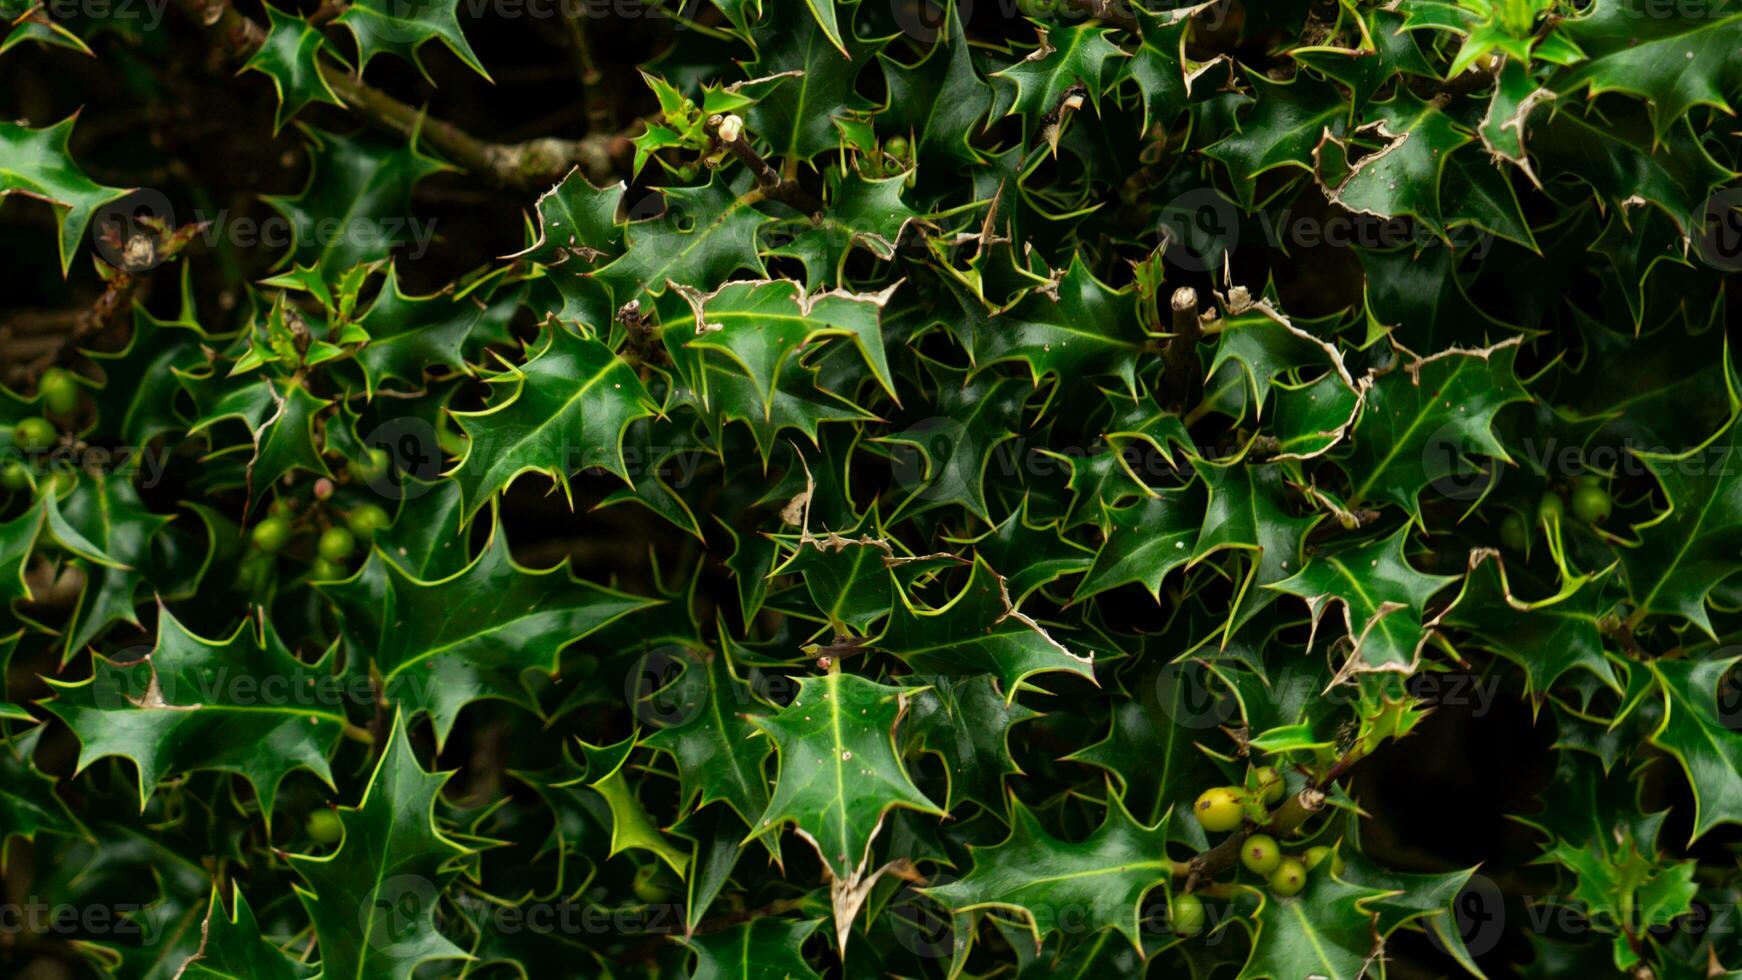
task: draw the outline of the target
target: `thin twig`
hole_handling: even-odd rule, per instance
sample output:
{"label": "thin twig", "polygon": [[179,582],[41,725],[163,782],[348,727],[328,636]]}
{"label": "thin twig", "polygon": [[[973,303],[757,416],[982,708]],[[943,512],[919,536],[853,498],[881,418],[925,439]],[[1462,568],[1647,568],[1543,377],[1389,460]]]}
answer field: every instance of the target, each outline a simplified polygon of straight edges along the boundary
{"label": "thin twig", "polygon": [[1183,408],[1188,402],[1199,368],[1197,347],[1202,335],[1202,326],[1199,318],[1197,293],[1189,286],[1176,289],[1170,300],[1172,316],[1172,336],[1168,343],[1164,356],[1165,364],[1164,386],[1167,398],[1172,405]]}
{"label": "thin twig", "polygon": [[[377,126],[407,136],[417,132],[421,140],[463,168],[501,186],[520,189],[544,186],[578,164],[596,181],[602,182],[615,175],[617,159],[628,144],[621,134],[591,134],[578,140],[543,138],[511,144],[498,144],[479,140],[453,124],[426,116],[423,112],[371,86],[333,64],[324,61],[319,67],[322,77],[344,104]],[[238,12],[227,0],[178,0],[184,10],[211,33],[233,61],[245,60],[265,42],[265,31],[258,23]]]}
{"label": "thin twig", "polygon": [[782,202],[805,214],[814,216],[823,212],[825,205],[794,179],[785,178],[760,155],[743,135],[742,122],[736,115],[711,115],[706,124],[708,133],[751,170],[765,198]]}

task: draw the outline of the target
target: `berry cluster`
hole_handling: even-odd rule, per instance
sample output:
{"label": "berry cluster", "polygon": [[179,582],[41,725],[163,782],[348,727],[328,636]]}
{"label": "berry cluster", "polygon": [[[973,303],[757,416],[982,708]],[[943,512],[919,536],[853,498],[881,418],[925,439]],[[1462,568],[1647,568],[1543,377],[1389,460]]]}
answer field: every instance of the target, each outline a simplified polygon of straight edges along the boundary
{"label": "berry cluster", "polygon": [[[1288,792],[1284,778],[1274,767],[1256,767],[1249,776],[1247,786],[1219,786],[1206,789],[1193,804],[1192,813],[1202,828],[1209,833],[1238,832],[1249,824],[1254,828],[1269,826],[1271,808],[1282,802]],[[1333,846],[1315,845],[1295,855],[1284,854],[1276,838],[1255,828],[1240,841],[1240,863],[1251,873],[1264,879],[1273,895],[1284,899],[1298,894],[1305,886],[1308,873],[1329,859],[1331,874],[1340,875],[1346,864]],[[1177,935],[1188,936],[1201,932],[1207,919],[1202,898],[1188,890],[1174,895],[1169,908],[1170,926]]]}

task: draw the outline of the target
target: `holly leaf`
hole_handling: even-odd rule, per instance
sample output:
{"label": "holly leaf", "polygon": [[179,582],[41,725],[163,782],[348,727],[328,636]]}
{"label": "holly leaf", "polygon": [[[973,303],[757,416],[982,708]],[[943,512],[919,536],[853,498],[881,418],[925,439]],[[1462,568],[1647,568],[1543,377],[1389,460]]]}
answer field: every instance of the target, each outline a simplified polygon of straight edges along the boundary
{"label": "holly leaf", "polygon": [[35,841],[39,834],[46,833],[86,838],[88,833],[64,801],[54,790],[57,781],[39,769],[34,762],[35,753],[46,725],[38,725],[23,734],[0,741],[0,811],[0,866],[6,865],[12,839],[17,838]]}
{"label": "holly leaf", "polygon": [[687,348],[717,352],[741,367],[754,383],[761,398],[765,418],[771,408],[782,367],[791,357],[835,336],[849,339],[886,392],[895,395],[881,330],[881,314],[895,286],[875,296],[838,290],[807,296],[802,286],[791,280],[733,281],[706,295],[679,284],[673,284],[689,303],[694,315],[694,335],[682,341]]}
{"label": "holly leaf", "polygon": [[1384,145],[1356,162],[1337,186],[1328,193],[1330,200],[1349,210],[1385,218],[1407,215],[1422,221],[1436,236],[1445,237],[1447,226],[1460,216],[1442,214],[1441,177],[1457,149],[1473,141],[1474,136],[1455,123],[1436,103],[1420,101],[1400,87],[1390,101],[1369,106],[1371,121],[1363,126],[1372,126]]}
{"label": "holly leaf", "polygon": [[240,890],[232,883],[230,888],[233,911],[226,912],[221,897],[221,886],[214,880],[207,914],[201,928],[201,943],[197,953],[182,964],[177,976],[201,980],[293,980],[313,975],[315,971],[266,939],[261,933],[254,913]]}
{"label": "holly leaf", "polygon": [[527,670],[556,671],[560,651],[607,624],[656,602],[576,579],[563,565],[532,571],[513,562],[504,533],[496,526],[481,553],[459,572],[437,580],[418,579],[377,546],[359,572],[344,581],[317,583],[316,588],[333,603],[355,671],[369,665],[380,674],[386,695],[412,717],[427,713],[433,718],[438,746],[445,741],[463,707],[476,700],[497,697],[536,711],[521,678]]}
{"label": "holly leaf", "polygon": [[1587,55],[1584,59],[1557,72],[1548,82],[1557,95],[1570,96],[1584,91],[1590,99],[1607,92],[1624,92],[1642,97],[1650,107],[1659,140],[1696,105],[1707,105],[1733,115],[1728,96],[1742,79],[1742,48],[1734,42],[1742,25],[1742,11],[1724,10],[1721,4],[1696,16],[1663,16],[1654,14],[1646,0],[1602,0],[1578,17],[1571,18],[1558,30]]}
{"label": "holly leaf", "polygon": [[1103,769],[1118,783],[1120,804],[1153,823],[1165,815],[1174,801],[1193,796],[1193,787],[1213,784],[1222,777],[1196,738],[1233,714],[1207,699],[1216,682],[1202,661],[1187,660],[1172,664],[1146,663],[1138,670],[1121,672],[1117,689],[1123,696],[1113,702],[1104,737],[1064,757]]}
{"label": "holly leaf", "polygon": [[879,125],[910,134],[915,158],[923,175],[939,167],[954,168],[975,164],[981,157],[968,140],[982,130],[992,107],[993,90],[976,71],[958,9],[951,3],[945,21],[930,50],[920,62],[908,66],[882,53],[878,53],[889,94],[886,104],[876,118]]}
{"label": "holly leaf", "polygon": [[45,495],[47,527],[59,544],[86,559],[90,567],[86,584],[70,617],[63,629],[62,665],[116,621],[139,625],[135,610],[138,589],[148,581],[144,569],[150,558],[150,542],[170,522],[170,517],[154,514],[145,507],[134,487],[131,473],[86,474],[64,498]]}
{"label": "holly leaf", "polygon": [[108,187],[92,181],[72,158],[67,144],[78,117],[77,113],[52,126],[34,130],[19,122],[0,122],[0,199],[16,194],[44,201],[53,209],[59,233],[59,257],[63,276],[69,271],[71,260],[95,213],[106,205],[131,193],[131,189]]}
{"label": "holly leaf", "polygon": [[555,324],[545,331],[543,343],[519,366],[503,361],[503,370],[487,378],[497,395],[484,411],[452,413],[468,437],[466,453],[452,472],[461,489],[467,521],[490,499],[526,471],[546,474],[569,496],[569,473],[594,466],[632,483],[623,455],[622,442],[630,423],[656,413],[656,406],[633,367],[601,342]]}
{"label": "holly leaf", "polygon": [[1132,397],[1136,397],[1135,369],[1140,355],[1151,343],[1138,318],[1138,300],[1135,288],[1115,290],[1097,280],[1078,253],[1052,289],[1035,290],[1007,309],[990,312],[966,290],[953,286],[963,317],[951,324],[967,348],[977,374],[996,364],[1015,361],[1026,365],[1035,384],[1048,377],[1089,377],[1107,375],[1119,378]]}
{"label": "holly leaf", "polygon": [[854,529],[817,535],[806,532],[800,537],[792,554],[771,573],[800,575],[813,602],[832,628],[841,633],[850,629],[860,633],[891,612],[895,587],[888,561],[897,558],[888,542],[880,536],[880,523],[874,509],[867,512]]}
{"label": "holly leaf", "polygon": [[1201,528],[1192,547],[1191,562],[1198,562],[1219,551],[1229,549],[1248,553],[1251,565],[1232,602],[1228,622],[1229,635],[1271,604],[1277,594],[1268,587],[1286,579],[1301,567],[1301,554],[1306,534],[1320,521],[1320,516],[1297,516],[1291,512],[1285,488],[1286,478],[1283,464],[1262,464],[1242,459],[1224,465],[1192,458],[1191,464],[1205,484],[1208,496],[1202,511]]}
{"label": "holly leaf", "polygon": [[1168,572],[1193,560],[1194,545],[1205,525],[1205,495],[1202,485],[1194,482],[1186,487],[1149,497],[1123,508],[1103,508],[1104,541],[1074,594],[1079,601],[1128,583],[1140,583],[1159,602],[1161,584]]}
{"label": "holly leaf", "polygon": [[1456,271],[1460,254],[1447,247],[1416,249],[1406,247],[1389,250],[1356,248],[1366,283],[1367,341],[1374,341],[1386,334],[1413,350],[1440,350],[1455,346],[1464,347],[1488,345],[1495,336],[1508,337],[1517,330],[1485,313],[1472,302]]}
{"label": "holly leaf", "polygon": [[795,921],[764,916],[719,931],[696,934],[686,939],[685,945],[696,953],[695,965],[690,974],[691,980],[820,980],[820,976],[805,961],[800,948],[823,920]]}
{"label": "holly leaf", "polygon": [[[1010,836],[995,846],[970,846],[973,867],[959,881],[921,890],[958,913],[982,909],[1005,909],[1024,917],[1038,952],[1045,938],[1066,928],[1092,933],[1111,926],[1140,948],[1139,913],[1142,896],[1174,875],[1175,863],[1166,856],[1168,815],[1148,827],[1137,823],[1117,795],[1109,795],[1107,811],[1100,826],[1081,842],[1069,842],[1053,836],[1020,800],[1012,798]],[[1077,914],[1074,922],[1062,918],[1066,909]]]}
{"label": "holly leaf", "polygon": [[[1038,47],[1023,60],[992,74],[1015,87],[1007,114],[1020,114],[1023,118],[1024,141],[1031,142],[1043,125],[1062,126],[1067,109],[1064,104],[1069,93],[1077,92],[1098,111],[1108,59],[1125,57],[1126,53],[1108,39],[1109,30],[1093,22],[1048,28],[1037,27]],[[1055,136],[1047,141],[1057,144]]]}
{"label": "holly leaf", "polygon": [[1085,571],[1092,563],[1095,552],[1064,536],[1061,521],[1033,523],[1030,517],[1030,498],[1025,496],[1022,505],[981,537],[958,543],[971,543],[977,555],[985,560],[990,567],[1016,569],[1005,581],[1013,602],[1019,604],[1035,590],[1065,575]]}
{"label": "holly leaf", "polygon": [[1410,529],[1406,524],[1388,537],[1312,555],[1299,572],[1269,588],[1305,599],[1312,615],[1314,636],[1325,613],[1333,601],[1342,605],[1346,630],[1353,646],[1334,683],[1359,673],[1376,671],[1413,672],[1439,618],[1426,618],[1425,607],[1430,598],[1458,577],[1425,574],[1412,567],[1403,553]]}
{"label": "holly leaf", "polygon": [[181,313],[173,320],[161,320],[139,305],[134,308],[131,319],[133,329],[125,347],[118,351],[83,351],[102,371],[103,385],[91,396],[98,415],[94,434],[120,440],[122,444],[144,447],[160,434],[185,430],[188,424],[176,413],[176,400],[182,389],[178,372],[193,371],[207,363],[200,347],[204,335],[194,317],[192,286],[184,264]]}
{"label": "holly leaf", "polygon": [[355,355],[365,377],[365,393],[372,398],[386,380],[407,381],[413,389],[422,388],[427,370],[438,367],[462,374],[474,373],[467,359],[489,343],[506,345],[512,341],[509,325],[525,298],[525,289],[499,275],[486,276],[456,290],[447,290],[426,296],[409,296],[402,290],[396,265],[390,263],[376,298],[355,323],[368,334],[368,341]]}
{"label": "holly leaf", "polygon": [[1310,73],[1298,72],[1290,82],[1279,83],[1249,71],[1246,76],[1256,95],[1252,109],[1239,121],[1238,130],[1205,148],[1203,154],[1225,165],[1241,203],[1249,209],[1255,204],[1256,177],[1275,169],[1287,167],[1314,170],[1315,150],[1325,135],[1342,138],[1350,124],[1350,104],[1330,84],[1314,79]]}
{"label": "holly leaf", "polygon": [[12,519],[0,522],[0,629],[10,630],[16,623],[13,607],[15,602],[32,598],[32,591],[25,576],[26,563],[34,548],[44,521],[45,505],[33,506]]}
{"label": "holly leaf", "polygon": [[903,733],[909,745],[942,758],[948,783],[946,809],[954,813],[960,804],[971,801],[992,812],[1003,814],[1006,804],[1005,777],[1023,773],[1010,754],[1008,740],[1011,728],[1040,714],[1003,696],[992,676],[984,674],[960,678],[937,676],[923,678],[926,684],[911,699],[911,716]]}
{"label": "holly leaf", "polygon": [[284,776],[304,768],[332,786],[328,759],[346,727],[342,693],[334,689],[328,657],[311,665],[298,659],[264,620],[241,624],[229,637],[210,641],[191,632],[164,608],[159,608],[156,644],[132,661],[111,660],[93,652],[92,676],[76,683],[47,679],[56,695],[41,706],[67,724],[80,742],[78,771],[105,757],[117,756],[135,763],[142,812],[160,781],[170,774],[206,770],[236,773],[248,781],[261,801],[262,819],[270,823],[273,802]]}
{"label": "holly leaf", "polygon": [[312,102],[343,105],[322,73],[320,54],[325,51],[332,53],[324,36],[301,15],[283,12],[270,4],[264,4],[270,23],[265,39],[245,64],[242,70],[259,72],[271,78],[278,97],[274,126],[275,133],[283,128],[284,123]]}
{"label": "holly leaf", "polygon": [[1365,394],[1365,404],[1353,432],[1353,450],[1343,465],[1351,480],[1350,506],[1380,497],[1419,515],[1419,494],[1430,485],[1454,499],[1474,499],[1485,485],[1483,478],[1473,473],[1472,453],[1509,463],[1511,458],[1492,430],[1495,415],[1506,405],[1529,400],[1513,369],[1520,340],[1513,338],[1483,350],[1450,349],[1426,358],[1415,358],[1374,379]]}
{"label": "holly leaf", "polygon": [[1260,893],[1258,909],[1253,914],[1252,953],[1239,974],[1240,980],[1267,978],[1277,980],[1311,976],[1334,980],[1355,980],[1364,975],[1383,947],[1376,933],[1377,916],[1368,906],[1394,892],[1348,883],[1328,873],[1328,865],[1323,865],[1308,877],[1307,889],[1291,898]]}
{"label": "holly leaf", "polygon": [[358,805],[337,809],[344,837],[336,850],[327,855],[289,854],[286,860],[308,885],[295,890],[313,923],[322,976],[383,977],[406,980],[426,962],[467,959],[467,954],[440,932],[434,919],[441,894],[457,875],[457,863],[469,850],[442,833],[433,813],[442,788],[451,774],[426,772],[418,762],[405,729],[405,712],[397,712],[385,747]]}
{"label": "holly leaf", "polygon": [[1143,127],[1146,131],[1150,122],[1171,122],[1185,108],[1188,96],[1184,65],[1183,46],[1195,14],[1199,12],[1197,8],[1180,9],[1156,13],[1134,5],[1131,11],[1136,20],[1139,44],[1126,66],[1126,71],[1136,84],[1143,106]]}
{"label": "holly leaf", "polygon": [[776,742],[779,756],[778,775],[770,804],[754,824],[753,834],[760,837],[790,823],[811,844],[834,881],[856,883],[866,878],[872,847],[890,808],[900,807],[939,816],[944,813],[912,783],[896,749],[895,728],[906,707],[908,692],[835,669],[820,677],[800,677],[798,692],[791,703],[774,715],[752,717],[751,722]]}
{"label": "holly leaf", "polygon": [[421,60],[419,49],[429,40],[438,40],[463,62],[489,81],[490,76],[468,43],[458,21],[459,0],[354,0],[334,21],[351,31],[358,48],[358,73],[362,73],[373,58],[384,53],[391,53],[415,65],[428,81],[434,82]]}
{"label": "holly leaf", "polygon": [[1742,823],[1742,732],[1737,731],[1742,725],[1735,706],[1739,700],[1734,680],[1729,677],[1737,657],[1709,660],[1653,660],[1648,666],[1663,697],[1663,719],[1649,740],[1675,757],[1686,774],[1694,796],[1694,818],[1689,845],[1722,823]]}
{"label": "holly leaf", "polygon": [[935,609],[916,604],[904,591],[882,635],[873,644],[897,656],[919,673],[991,674],[997,678],[1008,701],[1027,677],[1046,672],[1063,672],[1093,677],[1093,655],[1078,655],[1054,638],[1040,623],[1017,609],[1011,602],[1006,581],[977,556],[965,586],[945,603]]}
{"label": "holly leaf", "polygon": [[769,797],[764,764],[772,749],[767,740],[755,737],[759,733],[748,717],[765,713],[763,707],[754,699],[748,686],[734,674],[723,642],[720,651],[686,651],[682,676],[655,695],[661,709],[656,718],[664,724],[641,741],[647,747],[669,753],[677,763],[682,801],[700,808],[715,802],[725,802],[747,823],[766,811]]}
{"label": "holly leaf", "polygon": [[766,254],[798,259],[804,266],[806,283],[812,288],[832,285],[838,289],[845,284],[847,259],[858,248],[883,261],[891,261],[909,226],[922,220],[920,215],[901,198],[909,175],[867,178],[857,168],[845,172],[831,168],[824,176],[828,191],[826,209],[817,216],[789,219],[769,232],[769,239],[787,238],[784,242],[766,249]]}
{"label": "holly leaf", "polygon": [[922,362],[936,387],[936,415],[904,431],[879,438],[880,442],[908,448],[895,456],[897,484],[908,492],[889,520],[955,504],[990,522],[983,481],[994,451],[1017,434],[1012,428],[1020,422],[1023,398],[1019,385],[1006,377],[990,373],[974,375],[931,361]]}
{"label": "holly leaf", "polygon": [[660,188],[665,210],[657,216],[630,223],[623,231],[625,246],[621,255],[589,274],[607,287],[618,308],[646,294],[661,295],[671,281],[698,288],[727,280],[733,273],[745,269],[761,275],[764,269],[758,250],[758,230],[770,219],[753,207],[753,200],[716,175],[705,185]]}
{"label": "holly leaf", "polygon": [[1602,599],[1608,569],[1596,574],[1564,577],[1559,590],[1535,600],[1516,597],[1509,581],[1508,566],[1497,552],[1487,549],[1473,550],[1462,590],[1444,620],[1445,625],[1468,631],[1483,646],[1518,664],[1525,672],[1527,692],[1541,695],[1570,670],[1584,669],[1620,694],[1621,686],[1604,652],[1601,624],[1612,603]]}
{"label": "holly leaf", "polygon": [[636,787],[625,778],[623,769],[638,740],[634,734],[620,742],[610,746],[594,746],[580,742],[586,761],[586,775],[570,783],[558,784],[561,789],[583,784],[602,797],[608,808],[611,831],[608,857],[630,850],[645,851],[655,856],[680,877],[686,876],[690,855],[671,842],[655,825],[636,795]]}
{"label": "holly leaf", "polygon": [[[1629,590],[1640,615],[1663,614],[1683,617],[1708,635],[1715,635],[1706,605],[1709,594],[1742,563],[1742,479],[1738,478],[1736,450],[1742,435],[1735,416],[1702,444],[1678,454],[1638,451],[1634,455],[1659,482],[1668,507],[1645,522],[1634,526],[1638,545],[1620,551]],[[1735,392],[1730,393],[1731,405],[1737,404]]]}
{"label": "holly leaf", "polygon": [[[359,264],[386,258],[390,249],[433,231],[433,226],[415,222],[410,197],[415,186],[427,176],[453,168],[421,153],[415,140],[405,145],[368,137],[345,137],[304,126],[310,169],[306,184],[297,195],[265,195],[261,197],[290,223],[292,243],[278,266],[313,266],[330,279]],[[348,9],[353,12],[362,8],[355,4]]]}
{"label": "holly leaf", "polygon": [[[850,28],[861,6],[828,0],[807,0],[802,10],[798,4],[759,4],[761,18],[752,31],[757,40],[755,61],[747,68],[759,78],[798,72],[789,82],[769,91],[743,112],[751,133],[768,142],[773,156],[796,165],[838,147],[835,120],[850,100],[856,78],[887,41],[862,39]],[[827,30],[818,11],[824,5],[846,11],[846,30]],[[677,280],[697,285],[698,279],[671,276]]]}

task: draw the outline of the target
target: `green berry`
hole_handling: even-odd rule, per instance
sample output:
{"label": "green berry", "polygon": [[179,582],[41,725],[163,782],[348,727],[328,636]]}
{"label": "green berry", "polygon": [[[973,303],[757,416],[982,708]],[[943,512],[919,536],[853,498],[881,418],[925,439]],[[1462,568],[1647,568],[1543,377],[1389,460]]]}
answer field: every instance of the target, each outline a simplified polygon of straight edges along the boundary
{"label": "green berry", "polygon": [[14,442],[19,448],[27,452],[37,452],[52,448],[56,438],[56,429],[47,419],[39,417],[28,417],[17,422],[13,431]]}
{"label": "green berry", "polygon": [[1321,845],[1309,848],[1303,853],[1302,858],[1304,865],[1309,871],[1314,869],[1327,858],[1331,858],[1331,869],[1333,874],[1340,875],[1346,866],[1346,861],[1330,847]]}
{"label": "green berry", "polygon": [[391,524],[391,518],[383,508],[374,504],[364,504],[351,510],[346,517],[346,524],[353,533],[360,538],[368,539],[372,537],[376,531]]}
{"label": "green berry", "polygon": [[1500,526],[1500,539],[1503,546],[1508,549],[1515,552],[1522,552],[1526,550],[1528,543],[1528,527],[1523,517],[1515,512],[1509,512],[1503,519]]}
{"label": "green berry", "polygon": [[251,533],[251,542],[258,551],[267,554],[275,554],[283,549],[290,539],[291,529],[289,522],[281,517],[272,516],[260,522]]}
{"label": "green berry", "polygon": [[1192,936],[1202,931],[1206,918],[1205,908],[1201,899],[1192,894],[1178,894],[1173,897],[1169,907],[1169,926],[1175,934],[1183,936]]}
{"label": "green berry", "polygon": [[1232,830],[1240,826],[1244,818],[1243,795],[1237,787],[1224,786],[1208,789],[1198,797],[1193,807],[1193,814],[1204,829],[1211,832],[1223,832]]}
{"label": "green berry", "polygon": [[331,561],[323,557],[319,557],[312,563],[309,576],[312,581],[330,581],[342,579],[348,576],[348,571],[342,564]]}
{"label": "green berry", "polygon": [[380,479],[387,474],[390,461],[387,452],[379,447],[372,447],[365,450],[360,458],[349,462],[346,469],[353,478],[361,482],[369,483]]}
{"label": "green berry", "polygon": [[671,897],[670,891],[656,878],[657,868],[651,865],[637,870],[633,882],[633,891],[640,901],[651,904],[665,902]]}
{"label": "green berry", "polygon": [[80,394],[79,388],[71,373],[59,368],[51,368],[42,375],[38,385],[38,392],[42,395],[49,410],[56,415],[68,415],[78,408]]}
{"label": "green berry", "polygon": [[269,505],[268,512],[270,516],[288,519],[293,515],[294,511],[293,507],[287,500],[281,499],[276,499]]}
{"label": "green berry", "polygon": [[239,562],[236,579],[238,589],[245,595],[258,598],[264,596],[268,591],[273,580],[274,570],[274,560],[272,555],[256,551],[249,554]]}
{"label": "green berry", "polygon": [[1545,523],[1559,523],[1564,517],[1564,504],[1558,495],[1551,491],[1544,494],[1538,506],[1538,521]]}
{"label": "green berry", "polygon": [[340,840],[343,834],[342,822],[338,815],[330,809],[319,809],[308,815],[306,827],[309,836],[319,843],[332,844]]}
{"label": "green berry", "polygon": [[1241,848],[1241,861],[1247,869],[1257,874],[1268,875],[1277,868],[1282,858],[1278,844],[1271,836],[1264,834],[1254,834],[1244,841]]}
{"label": "green berry", "polygon": [[1268,882],[1273,893],[1283,897],[1291,896],[1300,892],[1305,883],[1307,871],[1304,865],[1297,858],[1282,858],[1268,878]]}
{"label": "green berry", "polygon": [[320,556],[332,562],[341,562],[350,557],[355,548],[355,537],[350,531],[340,527],[332,527],[323,532],[318,541],[317,550]]}
{"label": "green berry", "polygon": [[1593,472],[1587,472],[1580,475],[1577,479],[1577,485],[1586,486],[1606,487],[1608,479],[1601,474]]}
{"label": "green berry", "polygon": [[906,158],[909,148],[909,142],[902,136],[893,136],[884,142],[884,151],[889,155],[899,158]]}
{"label": "green berry", "polygon": [[1574,515],[1581,521],[1591,524],[1601,523],[1609,517],[1613,508],[1612,498],[1602,486],[1582,485],[1575,489],[1571,499],[1571,508]]}
{"label": "green berry", "polygon": [[0,468],[0,489],[16,492],[27,490],[30,486],[30,479],[29,470],[22,462],[15,460],[8,460]]}
{"label": "green berry", "polygon": [[1273,805],[1281,801],[1286,794],[1286,784],[1280,773],[1273,767],[1265,766],[1254,771],[1253,780],[1264,802],[1268,805]]}

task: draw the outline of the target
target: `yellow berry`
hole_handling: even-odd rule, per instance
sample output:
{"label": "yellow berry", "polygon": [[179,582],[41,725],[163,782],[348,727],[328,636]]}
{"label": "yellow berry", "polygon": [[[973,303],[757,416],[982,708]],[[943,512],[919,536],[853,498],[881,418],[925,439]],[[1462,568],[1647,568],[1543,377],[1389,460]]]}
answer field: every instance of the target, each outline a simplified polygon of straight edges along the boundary
{"label": "yellow berry", "polygon": [[1186,936],[1195,935],[1202,931],[1206,917],[1205,908],[1201,899],[1192,894],[1181,894],[1173,896],[1169,909],[1169,926],[1175,934]]}
{"label": "yellow berry", "polygon": [[1278,867],[1282,859],[1278,844],[1271,836],[1264,834],[1254,834],[1244,841],[1241,848],[1241,861],[1247,869],[1257,874],[1268,875]]}
{"label": "yellow berry", "polygon": [[1208,789],[1198,797],[1193,807],[1193,814],[1204,829],[1211,832],[1223,832],[1232,830],[1240,826],[1244,818],[1243,795],[1237,787],[1224,786]]}
{"label": "yellow berry", "polygon": [[1272,892],[1279,896],[1285,897],[1294,895],[1300,892],[1305,883],[1307,871],[1303,864],[1296,858],[1282,858],[1270,875],[1268,880]]}
{"label": "yellow berry", "polygon": [[1273,805],[1281,801],[1286,794],[1286,787],[1283,777],[1274,767],[1264,766],[1254,771],[1253,779],[1264,802],[1268,805]]}

